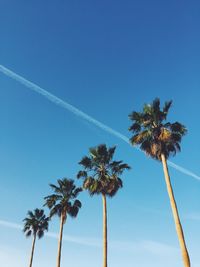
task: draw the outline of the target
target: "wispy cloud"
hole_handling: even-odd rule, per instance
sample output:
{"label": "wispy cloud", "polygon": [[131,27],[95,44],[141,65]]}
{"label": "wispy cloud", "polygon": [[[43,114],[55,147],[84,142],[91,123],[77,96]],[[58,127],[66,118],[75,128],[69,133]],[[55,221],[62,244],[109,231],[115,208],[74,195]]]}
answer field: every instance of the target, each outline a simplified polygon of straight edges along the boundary
{"label": "wispy cloud", "polygon": [[1,65],[0,66],[0,71],[7,76],[19,82],[25,86],[26,87],[38,93],[46,98],[50,101],[59,106],[71,112],[89,122],[95,125],[105,131],[119,138],[124,141],[124,142],[129,143],[129,139],[125,136],[117,131],[116,131],[110,127],[102,123],[91,116],[83,112],[77,108],[47,91],[34,83],[28,80],[8,69]]}
{"label": "wispy cloud", "polygon": [[14,229],[22,230],[23,229],[22,225],[7,221],[3,220],[0,220],[0,225],[6,227]]}
{"label": "wispy cloud", "polygon": [[[115,130],[112,128],[97,120],[91,116],[85,113],[79,109],[65,101],[52,94],[46,90],[21,76],[7,68],[2,65],[0,65],[0,72],[9,77],[19,82],[31,90],[36,92],[55,104],[69,111],[87,121],[93,124],[103,130],[109,133],[127,143],[130,145],[128,137]],[[200,180],[200,176],[185,168],[170,161],[168,162],[170,166],[178,171],[195,179]]]}
{"label": "wispy cloud", "polygon": [[[121,241],[111,240],[109,243],[109,248],[112,250],[124,251],[132,253],[141,254],[146,252],[147,253],[154,255],[161,256],[161,255],[166,256],[174,254],[174,255],[178,253],[178,249],[176,247],[163,243],[151,240],[133,241]],[[75,237],[67,235],[63,235],[63,241],[74,243],[80,245],[89,246],[99,248],[103,247],[102,246],[102,240],[100,239],[95,238],[79,237]],[[19,224],[4,220],[0,220],[0,226],[22,231],[23,227]],[[53,232],[48,232],[44,235],[47,237],[55,239],[58,239],[58,234]]]}
{"label": "wispy cloud", "polygon": [[197,175],[191,171],[187,169],[182,167],[182,166],[176,164],[171,161],[168,161],[168,165],[182,173],[198,180],[200,180],[200,176]]}
{"label": "wispy cloud", "polygon": [[146,253],[144,252],[149,253],[153,255],[157,255],[159,256],[163,255],[164,256],[168,255],[177,254],[179,253],[179,249],[173,246],[163,243],[157,241],[149,240],[141,240],[139,241],[115,241],[111,241],[110,240],[109,245],[111,249],[127,251],[134,253],[141,254]]}
{"label": "wispy cloud", "polygon": [[190,213],[183,217],[185,218],[183,219],[195,221],[200,221],[200,213],[196,212],[192,212],[194,213]]}
{"label": "wispy cloud", "polygon": [[[63,235],[63,240],[68,242],[77,243],[75,244],[90,246],[101,247],[101,242],[98,241],[100,240],[95,239],[85,238],[69,236],[70,235]],[[1,226],[18,230],[21,230],[22,232],[23,227],[22,225],[12,222],[4,220],[0,220],[0,226]],[[53,232],[47,232],[45,235],[50,238],[58,239],[58,234]]]}
{"label": "wispy cloud", "polygon": [[[83,245],[95,247],[101,247],[101,240],[99,243],[99,240],[94,238],[80,237],[74,237],[67,235],[63,235],[63,241],[65,241],[75,243],[81,245]],[[58,235],[57,233],[49,232],[45,234],[47,235],[45,236],[52,238],[58,239]]]}

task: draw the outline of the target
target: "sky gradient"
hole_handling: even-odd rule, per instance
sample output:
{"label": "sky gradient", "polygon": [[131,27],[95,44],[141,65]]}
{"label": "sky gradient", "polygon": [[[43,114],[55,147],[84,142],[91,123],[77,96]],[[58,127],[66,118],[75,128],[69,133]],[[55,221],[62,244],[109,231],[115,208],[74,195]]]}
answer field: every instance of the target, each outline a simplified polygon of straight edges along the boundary
{"label": "sky gradient", "polygon": [[[171,160],[175,163],[200,175],[199,152],[199,122],[200,49],[199,19],[200,5],[197,1],[134,1],[47,1],[19,1],[3,0],[0,4],[0,32],[1,36],[0,49],[0,64],[29,80],[125,136],[130,137],[128,115],[132,110],[140,111],[144,103],[148,103],[158,96],[163,101],[173,99],[173,106],[169,115],[169,120],[174,121],[178,120],[188,128],[188,133],[183,140],[181,153]],[[109,267],[116,267],[156,267],[183,266],[163,176],[162,166],[115,136],[101,129],[53,103],[0,72],[1,125],[0,138],[1,151],[0,156],[0,175],[1,179],[0,198],[1,205],[0,228],[0,264],[5,267],[15,267],[27,266],[30,256],[31,240],[24,237],[20,228],[28,210],[43,206],[43,197],[50,193],[49,183],[55,183],[58,178],[66,177],[75,178],[77,172],[80,168],[78,163],[82,156],[86,155],[89,147],[104,143],[110,146],[117,145],[116,159],[122,159],[133,168],[123,175],[124,187],[114,198],[108,200],[109,254]],[[64,234],[62,266],[81,267],[101,266],[102,258],[101,244],[102,234],[102,203],[100,197],[90,197],[84,192],[80,197],[84,206],[75,220],[69,219],[65,225]],[[170,172],[193,267],[200,267],[199,245],[200,239],[199,223],[200,219],[200,181],[171,168]],[[50,234],[37,242],[33,265],[47,267],[55,266],[57,250],[57,242],[55,236],[59,229],[59,222],[56,217],[50,226]]]}

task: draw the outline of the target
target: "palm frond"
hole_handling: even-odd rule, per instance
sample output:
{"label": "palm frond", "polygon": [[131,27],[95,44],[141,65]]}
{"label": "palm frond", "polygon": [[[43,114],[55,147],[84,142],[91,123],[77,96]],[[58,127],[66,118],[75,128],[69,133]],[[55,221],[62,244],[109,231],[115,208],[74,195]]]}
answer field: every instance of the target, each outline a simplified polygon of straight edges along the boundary
{"label": "palm frond", "polygon": [[32,230],[28,230],[26,233],[26,237],[30,237],[32,233]]}
{"label": "palm frond", "polygon": [[166,119],[166,117],[170,108],[172,105],[172,100],[168,101],[166,101],[163,108],[163,112],[165,116],[164,119]]}
{"label": "palm frond", "polygon": [[113,158],[116,148],[116,146],[114,146],[108,149],[108,156],[107,161],[110,162]]}
{"label": "palm frond", "polygon": [[[127,164],[122,161],[117,161],[113,160],[114,154],[116,150],[116,146],[109,148],[104,144],[100,144],[99,146],[95,147],[89,149],[89,157],[87,157],[87,161],[90,162],[90,169],[85,169],[78,172],[78,177],[83,177],[83,188],[88,191],[91,196],[101,194],[107,194],[111,196],[112,191],[114,196],[114,187],[116,191],[121,187],[119,182],[117,179],[117,175],[121,175],[125,170],[131,169]],[[116,186],[113,185],[116,183]],[[83,165],[84,168],[84,164]]]}
{"label": "palm frond", "polygon": [[130,120],[134,121],[139,124],[141,124],[141,123],[143,119],[143,114],[142,113],[133,111],[129,116]]}
{"label": "palm frond", "polygon": [[86,178],[87,176],[87,172],[85,171],[79,171],[77,175],[78,180],[80,178]]}
{"label": "palm frond", "polygon": [[28,217],[26,217],[23,221],[25,222],[24,225],[23,231],[26,235],[28,237],[31,235],[38,235],[38,237],[40,236],[41,232],[47,231],[48,229],[48,217],[44,214],[44,210],[40,209],[36,209],[32,212],[33,211],[28,211]]}
{"label": "palm frond", "polygon": [[44,203],[49,207],[50,211],[50,218],[51,218],[56,215],[60,217],[63,216],[66,220],[67,213],[69,213],[73,205],[72,204],[73,200],[76,205],[74,206],[79,209],[81,207],[81,203],[76,198],[78,195],[82,190],[82,188],[76,186],[74,182],[74,180],[68,178],[64,178],[62,179],[58,179],[57,182],[59,184],[51,186],[51,188],[58,194],[53,194],[48,196],[44,198],[46,202]]}
{"label": "palm frond", "polygon": [[152,105],[152,109],[155,114],[158,113],[160,113],[160,99],[159,98],[155,98],[153,101]]}
{"label": "palm frond", "polygon": [[170,126],[172,132],[174,132],[178,133],[183,136],[184,135],[187,133],[187,130],[185,126],[178,122],[174,122],[176,123],[172,123]]}
{"label": "palm frond", "polygon": [[165,102],[164,106],[161,110],[160,105],[160,101],[158,97],[150,104],[145,104],[142,113],[134,112],[129,116],[133,123],[130,127],[129,130],[133,132],[133,134],[130,139],[130,143],[135,146],[139,145],[141,149],[148,155],[157,160],[161,160],[161,154],[164,154],[167,159],[170,155],[175,156],[176,152],[180,151],[180,144],[183,136],[186,134],[187,130],[185,126],[178,122],[173,123],[165,122],[170,108],[172,104],[172,101]]}
{"label": "palm frond", "polygon": [[137,122],[133,123],[129,128],[129,131],[132,131],[133,133],[137,133],[141,131],[141,125]]}
{"label": "palm frond", "polygon": [[82,159],[79,163],[79,164],[84,166],[86,170],[87,169],[90,169],[91,167],[91,163],[92,163],[90,158],[86,156],[82,158]]}

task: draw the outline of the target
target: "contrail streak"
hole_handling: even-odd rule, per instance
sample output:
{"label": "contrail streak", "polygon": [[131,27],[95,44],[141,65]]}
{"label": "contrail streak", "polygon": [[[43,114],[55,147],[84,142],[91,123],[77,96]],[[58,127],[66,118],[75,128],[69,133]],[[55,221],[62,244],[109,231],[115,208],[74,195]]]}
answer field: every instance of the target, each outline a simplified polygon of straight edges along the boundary
{"label": "contrail streak", "polygon": [[[69,242],[75,243],[81,245],[93,246],[97,247],[101,247],[101,242],[95,239],[84,238],[74,237],[67,235],[63,235],[63,240]],[[22,225],[11,222],[4,220],[0,220],[0,226],[1,226],[13,229],[21,230],[21,231],[23,230],[23,226]],[[51,238],[58,239],[58,234],[53,232],[48,232],[44,235]]]}
{"label": "contrail streak", "polygon": [[[160,253],[169,254],[175,253],[179,250],[177,248],[163,243],[158,242],[154,240],[142,240],[138,242],[134,241],[124,241],[110,240],[110,248],[115,250],[124,251],[128,251],[138,253],[144,253],[144,251],[154,254],[156,253],[160,256]],[[101,240],[96,238],[74,237],[66,235],[63,235],[63,241],[70,242],[79,245],[84,245],[89,246],[95,248],[102,248],[102,242]],[[22,231],[23,229],[22,225],[7,221],[3,220],[0,220],[0,226],[6,227],[12,229],[16,229]],[[47,232],[44,236],[51,238],[59,240],[58,239],[58,234],[53,232]]]}
{"label": "contrail streak", "polygon": [[198,180],[200,180],[200,176],[197,175],[189,170],[182,167],[181,166],[174,163],[168,160],[168,165],[177,170],[185,174],[194,178]]}
{"label": "contrail streak", "polygon": [[[24,85],[26,87],[34,91],[48,99],[48,100],[61,107],[71,112],[85,120],[95,125],[105,131],[117,137],[130,145],[129,138],[117,131],[97,120],[91,116],[83,112],[77,108],[63,100],[52,94],[46,90],[32,82],[19,75],[7,68],[2,65],[0,65],[0,72]],[[184,168],[170,161],[168,161],[169,165],[170,166],[175,169],[186,175],[187,175],[198,180],[200,180],[200,176],[187,169]]]}
{"label": "contrail streak", "polygon": [[127,137],[95,119],[82,111],[63,100],[52,94],[47,91],[39,86],[31,82],[19,75],[1,65],[0,66],[0,71],[7,76],[21,83],[27,87],[28,88],[40,94],[55,104],[63,108],[68,110],[78,116],[86,120],[107,132],[121,139],[127,143],[129,143],[129,139]]}

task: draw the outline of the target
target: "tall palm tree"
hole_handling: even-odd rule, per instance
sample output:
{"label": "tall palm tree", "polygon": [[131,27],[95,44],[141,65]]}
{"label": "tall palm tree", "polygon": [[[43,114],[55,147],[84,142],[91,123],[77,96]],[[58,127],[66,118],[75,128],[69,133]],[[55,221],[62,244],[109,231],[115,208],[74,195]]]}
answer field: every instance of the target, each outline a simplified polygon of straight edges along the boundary
{"label": "tall palm tree", "polygon": [[107,205],[106,198],[107,196],[112,197],[116,194],[119,188],[122,188],[123,184],[119,176],[122,174],[125,169],[130,169],[130,167],[126,164],[121,161],[114,161],[113,158],[116,147],[107,148],[105,144],[89,149],[89,156],[83,157],[79,164],[83,166],[83,170],[79,171],[77,178],[84,178],[83,184],[83,188],[87,190],[91,196],[101,194],[103,202],[103,267],[107,267]]}
{"label": "tall palm tree", "polygon": [[128,116],[133,122],[129,129],[129,130],[133,132],[133,136],[131,137],[130,141],[132,145],[139,145],[141,149],[149,156],[161,162],[162,162],[166,184],[171,206],[181,250],[184,264],[185,267],[190,267],[190,262],[189,255],[187,249],[181,224],[175,199],[170,179],[167,162],[167,160],[171,155],[175,156],[176,152],[180,151],[180,145],[182,138],[187,132],[185,126],[178,122],[171,123],[166,121],[169,110],[173,101],[165,102],[164,106],[161,110],[160,105],[160,101],[157,97],[151,104],[145,104],[142,112],[133,112]]}
{"label": "tall palm tree", "polygon": [[60,217],[60,229],[58,245],[57,267],[60,267],[61,261],[61,252],[62,244],[63,228],[65,223],[67,219],[67,215],[71,216],[72,217],[76,217],[81,207],[81,202],[77,199],[76,199],[78,195],[82,190],[82,188],[76,187],[74,183],[74,180],[65,178],[61,179],[57,180],[58,185],[50,184],[51,189],[55,192],[53,194],[45,197],[45,204],[50,210],[50,217],[56,215]]}
{"label": "tall palm tree", "polygon": [[48,231],[48,226],[49,218],[45,216],[44,211],[43,209],[36,209],[32,212],[33,211],[28,211],[28,217],[26,217],[23,221],[25,222],[23,230],[27,237],[33,235],[33,240],[31,254],[29,267],[33,266],[32,265],[34,251],[36,238],[37,236],[39,239],[43,237],[45,231]]}

